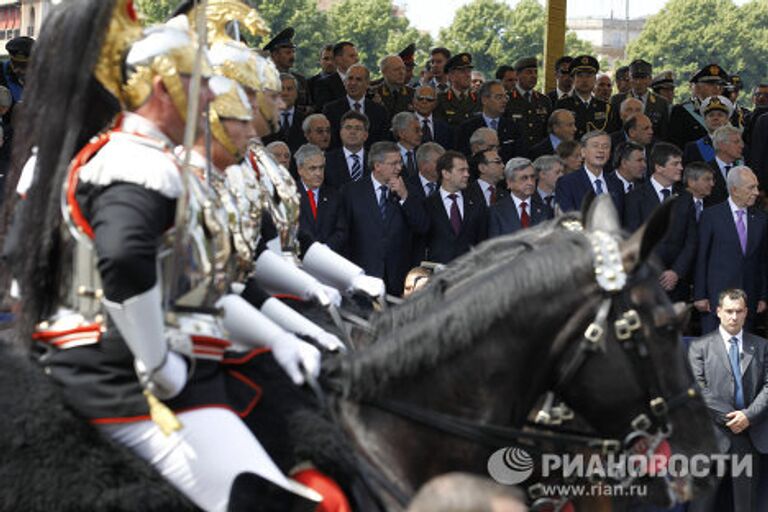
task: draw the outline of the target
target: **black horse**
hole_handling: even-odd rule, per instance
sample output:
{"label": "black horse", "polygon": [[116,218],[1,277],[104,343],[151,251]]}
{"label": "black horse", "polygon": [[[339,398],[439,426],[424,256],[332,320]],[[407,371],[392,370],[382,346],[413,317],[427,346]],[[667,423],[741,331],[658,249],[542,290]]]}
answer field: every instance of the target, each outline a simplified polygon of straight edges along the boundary
{"label": "black horse", "polygon": [[[327,360],[325,384],[341,396],[336,414],[359,455],[350,458],[369,475],[367,486],[383,497],[387,509],[399,509],[398,496],[407,497],[432,476],[457,469],[485,474],[489,455],[503,445],[505,431],[487,426],[519,427],[544,392],[552,389],[587,421],[598,438],[623,441],[628,434],[641,430],[668,437],[675,453],[714,452],[714,440],[704,405],[688,393],[692,382],[679,341],[679,317],[658,284],[658,273],[648,261],[649,252],[666,227],[668,208],[655,215],[645,231],[620,244],[619,226],[609,200],[596,199],[580,230],[577,219],[566,217],[516,236],[490,241],[438,274],[418,296],[373,318],[373,344],[361,351]],[[133,483],[131,510],[142,492],[153,499],[143,510],[181,509],[190,505],[173,497],[165,485],[162,492],[148,493],[158,479],[145,469],[109,463],[126,457],[83,425],[75,429],[56,392],[32,393],[23,401],[6,395],[7,411],[15,416],[13,437],[0,437],[0,471],[4,484],[0,502],[25,511],[50,509],[55,500],[72,505],[58,508],[76,510],[79,500],[71,496],[80,486],[110,497],[127,482]],[[40,484],[31,495],[24,481],[39,471],[67,475],[68,488]],[[606,292],[605,272],[628,276],[626,284]],[[21,428],[36,408],[50,416],[50,421],[36,421],[34,429]],[[480,442],[455,432],[457,423],[465,432],[469,422],[478,426]],[[651,498],[662,504],[669,496],[666,485],[657,481]],[[15,357],[13,371],[30,379],[36,372]],[[62,451],[62,438],[68,451],[80,446],[77,461]],[[106,507],[93,502],[91,510],[119,509],[114,499]],[[418,411],[428,411],[437,425],[418,417]],[[650,424],[641,429],[635,420],[645,414]],[[681,482],[682,494],[689,493],[691,482]],[[29,459],[35,453],[47,454],[41,461]],[[706,488],[709,481],[696,481],[697,487]]]}
{"label": "black horse", "polygon": [[[624,242],[611,201],[600,198],[593,203],[582,226],[567,216],[535,230],[527,230],[515,236],[491,241],[452,264],[412,299],[373,320],[375,345],[331,363],[326,384],[339,392],[338,415],[361,456],[359,463],[372,466],[378,491],[387,497],[387,509],[397,509],[401,501],[434,475],[457,470],[487,474],[488,456],[498,448],[481,425],[521,427],[541,396],[552,389],[602,438],[627,443],[621,449],[632,450],[636,441],[659,444],[668,439],[674,454],[715,453],[714,437],[705,407],[695,394],[679,335],[684,308],[672,306],[658,283],[658,271],[649,259],[652,248],[665,232],[670,209],[661,209],[643,230]],[[710,487],[711,480],[667,482],[659,477],[650,482],[648,501],[664,505]],[[598,282],[614,271],[626,273],[626,283],[607,291]],[[613,242],[620,252],[602,253],[601,245]]]}

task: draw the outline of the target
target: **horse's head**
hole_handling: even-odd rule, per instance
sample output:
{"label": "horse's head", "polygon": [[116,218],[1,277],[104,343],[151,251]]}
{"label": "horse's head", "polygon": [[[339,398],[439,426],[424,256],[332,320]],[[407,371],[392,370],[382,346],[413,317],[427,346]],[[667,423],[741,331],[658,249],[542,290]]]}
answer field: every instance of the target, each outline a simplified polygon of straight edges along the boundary
{"label": "horse's head", "polygon": [[[683,304],[673,305],[659,283],[659,270],[650,256],[657,242],[665,235],[671,212],[670,203],[661,207],[639,231],[626,240],[622,240],[618,220],[610,199],[606,195],[593,201],[584,218],[584,233],[591,240],[595,276],[600,288],[599,297],[584,303],[553,346],[554,390],[601,435],[621,441],[618,453],[628,455],[632,454],[683,455],[689,462],[692,455],[717,453],[711,421],[703,402],[697,394],[680,336],[681,327],[685,320],[686,310]],[[649,499],[659,503],[690,498],[694,487],[707,488],[712,480],[688,478],[647,478],[633,483],[648,484]]]}

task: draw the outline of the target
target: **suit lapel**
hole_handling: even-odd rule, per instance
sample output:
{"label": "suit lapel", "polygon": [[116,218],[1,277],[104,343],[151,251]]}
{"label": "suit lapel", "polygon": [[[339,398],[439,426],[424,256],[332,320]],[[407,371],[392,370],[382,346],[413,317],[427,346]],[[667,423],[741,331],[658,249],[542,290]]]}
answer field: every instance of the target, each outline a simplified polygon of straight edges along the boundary
{"label": "suit lapel", "polygon": [[375,218],[377,223],[383,228],[386,227],[382,218],[377,199],[378,191],[374,189],[374,185],[372,180],[370,177],[361,181],[362,185],[368,191],[364,194],[367,198],[366,201],[368,204],[368,209],[372,212],[372,216]]}
{"label": "suit lapel", "polygon": [[443,225],[444,229],[453,236],[455,236],[450,220],[449,215],[445,207],[439,188],[429,199],[431,202],[431,206],[435,212],[436,216]]}
{"label": "suit lapel", "polygon": [[755,344],[751,337],[745,333],[742,338],[743,357],[741,359],[740,364],[741,374],[743,378],[754,357],[755,348]]}
{"label": "suit lapel", "polygon": [[[461,194],[463,198],[464,214],[462,220],[461,229],[460,234],[464,234],[469,225],[469,221],[475,214],[476,209],[478,205],[476,203],[474,199],[471,194],[466,193],[462,190]],[[478,198],[479,200],[483,200],[484,205],[485,203],[484,198]]]}
{"label": "suit lapel", "polygon": [[755,247],[756,239],[758,236],[759,230],[757,225],[758,221],[757,217],[752,209],[747,209],[746,218],[747,216],[747,246],[746,255],[749,255]]}
{"label": "suit lapel", "polygon": [[711,344],[717,358],[721,363],[728,374],[732,375],[732,373],[729,356],[725,348],[724,342],[722,338],[719,333],[719,330],[717,330],[712,333]]}

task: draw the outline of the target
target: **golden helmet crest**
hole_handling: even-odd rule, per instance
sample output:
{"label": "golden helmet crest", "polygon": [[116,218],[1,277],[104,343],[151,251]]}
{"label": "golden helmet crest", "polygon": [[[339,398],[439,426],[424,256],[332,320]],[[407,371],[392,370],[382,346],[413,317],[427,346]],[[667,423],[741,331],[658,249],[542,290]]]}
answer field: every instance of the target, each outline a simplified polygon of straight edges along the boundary
{"label": "golden helmet crest", "polygon": [[99,58],[94,69],[94,75],[104,88],[117,99],[125,107],[125,103],[122,89],[123,81],[123,62],[129,47],[141,37],[142,29],[132,0],[116,0],[111,18],[102,45]]}

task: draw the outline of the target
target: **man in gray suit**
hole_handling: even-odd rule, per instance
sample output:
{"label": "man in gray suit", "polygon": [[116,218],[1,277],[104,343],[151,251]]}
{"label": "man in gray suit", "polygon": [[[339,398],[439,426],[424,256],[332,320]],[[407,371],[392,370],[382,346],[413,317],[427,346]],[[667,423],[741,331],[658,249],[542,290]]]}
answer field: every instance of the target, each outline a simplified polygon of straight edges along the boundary
{"label": "man in gray suit", "polygon": [[745,292],[739,289],[730,289],[722,292],[719,296],[717,315],[720,320],[719,329],[693,341],[689,349],[689,361],[705,402],[714,420],[718,446],[721,452],[740,456],[752,454],[754,472],[750,478],[744,475],[723,479],[715,492],[691,503],[690,511],[722,511],[749,512],[758,510],[757,488],[760,477],[760,455],[768,453],[768,424],[765,420],[768,415],[768,341],[743,330],[747,314],[747,298]]}

